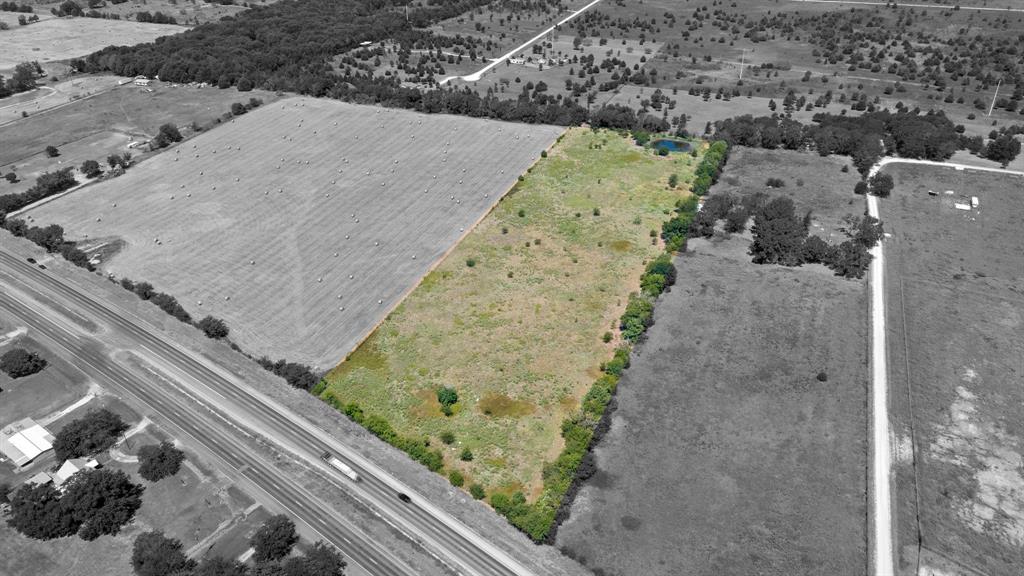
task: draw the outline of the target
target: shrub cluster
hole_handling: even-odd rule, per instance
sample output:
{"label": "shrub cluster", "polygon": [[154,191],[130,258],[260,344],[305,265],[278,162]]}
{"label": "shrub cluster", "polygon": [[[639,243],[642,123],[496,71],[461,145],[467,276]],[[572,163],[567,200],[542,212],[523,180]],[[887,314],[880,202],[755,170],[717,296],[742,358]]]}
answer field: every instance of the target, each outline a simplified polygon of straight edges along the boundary
{"label": "shrub cluster", "polygon": [[[443,468],[443,456],[439,450],[432,450],[428,440],[399,435],[385,418],[375,415],[367,415],[357,403],[351,402],[343,405],[333,394],[328,394],[325,400],[335,408],[341,411],[352,420],[362,426],[382,440],[395,447],[405,452],[412,458],[432,471],[437,472]],[[314,393],[322,392],[323,386],[318,386]]]}
{"label": "shrub cluster", "polygon": [[316,375],[310,367],[303,364],[291,362],[281,359],[275,362],[264,356],[256,360],[263,368],[286,380],[287,383],[293,387],[309,391],[313,391],[321,381],[320,377]]}
{"label": "shrub cluster", "polygon": [[134,293],[140,298],[156,305],[168,314],[185,323],[191,323],[192,319],[188,313],[177,301],[174,297],[168,294],[156,291],[151,283],[145,282],[140,282],[136,283],[131,280],[123,277],[120,281],[120,285],[124,288]]}

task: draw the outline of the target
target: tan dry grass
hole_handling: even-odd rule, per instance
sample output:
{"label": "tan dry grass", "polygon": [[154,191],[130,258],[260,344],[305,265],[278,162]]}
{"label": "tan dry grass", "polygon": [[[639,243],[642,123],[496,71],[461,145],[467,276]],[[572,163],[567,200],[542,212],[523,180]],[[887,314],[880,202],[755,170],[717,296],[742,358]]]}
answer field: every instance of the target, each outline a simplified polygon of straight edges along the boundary
{"label": "tan dry grass", "polygon": [[[667,189],[667,176],[676,171],[686,183],[698,159],[683,154],[661,158],[614,133],[572,129],[564,139],[426,279],[354,354],[327,377],[330,384],[324,394],[345,402],[358,402],[367,413],[385,416],[400,434],[431,437],[438,447],[441,431],[453,430],[458,442],[445,450],[446,463],[493,490],[523,485],[534,496],[541,483],[541,468],[561,449],[560,422],[575,410],[601,362],[610,358],[611,346],[600,341],[603,333],[612,328],[647,260],[664,250],[651,242],[649,231],[658,228],[684,191]],[[461,396],[451,419],[425,406],[439,386],[454,386]],[[461,462],[457,456],[465,446],[475,452],[473,462]]]}

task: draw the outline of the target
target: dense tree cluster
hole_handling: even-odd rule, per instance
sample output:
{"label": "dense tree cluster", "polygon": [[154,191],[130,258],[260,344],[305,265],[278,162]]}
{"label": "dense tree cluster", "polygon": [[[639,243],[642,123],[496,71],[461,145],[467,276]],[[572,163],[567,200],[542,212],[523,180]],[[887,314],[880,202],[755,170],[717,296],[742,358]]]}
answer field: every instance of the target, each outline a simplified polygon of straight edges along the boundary
{"label": "dense tree cluster", "polygon": [[155,482],[176,474],[185,458],[184,452],[178,449],[171,443],[164,441],[157,445],[146,445],[141,447],[138,452],[140,464],[139,475],[148,481]]}
{"label": "dense tree cluster", "polygon": [[893,113],[886,110],[866,113],[857,117],[819,113],[813,117],[815,124],[806,126],[783,116],[755,117],[747,115],[715,122],[716,136],[732,144],[773,149],[782,148],[794,150],[810,147],[822,155],[836,154],[850,156],[856,168],[863,176],[883,155],[894,154],[908,158],[920,158],[939,161],[947,160],[958,149],[960,141],[956,126],[940,111],[931,111],[923,114],[919,111],[902,108]]}
{"label": "dense tree cluster", "polygon": [[47,366],[47,361],[38,354],[22,348],[14,348],[4,353],[0,358],[0,369],[10,377],[15,379],[28,376],[42,371]]}
{"label": "dense tree cluster", "polygon": [[133,483],[123,471],[100,469],[80,471],[67,480],[62,487],[63,493],[51,484],[24,484],[11,497],[9,525],[30,538],[45,540],[78,534],[83,540],[94,540],[100,536],[117,534],[123,526],[130,522],[141,505],[142,486]]}
{"label": "dense tree cluster", "polygon": [[53,445],[55,455],[58,460],[63,460],[96,454],[113,446],[119,436],[129,428],[120,416],[106,409],[91,410],[86,415],[67,424],[57,433]]}
{"label": "dense tree cluster", "polygon": [[826,265],[838,275],[850,278],[861,278],[872,260],[868,250],[878,242],[882,235],[881,223],[869,216],[850,221],[847,233],[851,238],[834,247],[816,236],[809,236],[810,212],[801,217],[797,216],[793,202],[788,197],[777,197],[769,199],[762,195],[750,195],[741,201],[724,194],[722,199],[717,201],[709,212],[709,218],[728,215],[740,202],[746,204],[746,209],[754,214],[754,224],[751,229],[754,237],[750,250],[754,262],[758,264],[777,264],[785,266],[798,266],[805,263],[820,263]]}
{"label": "dense tree cluster", "polygon": [[37,178],[36,184],[21,194],[9,194],[0,196],[0,212],[9,213],[25,207],[35,202],[66,190],[78,184],[72,173],[72,168],[68,167],[57,171],[44,173]]}
{"label": "dense tree cluster", "polygon": [[24,3],[20,4],[12,1],[0,2],[0,11],[18,12],[25,13],[32,13],[33,10],[32,6]]}

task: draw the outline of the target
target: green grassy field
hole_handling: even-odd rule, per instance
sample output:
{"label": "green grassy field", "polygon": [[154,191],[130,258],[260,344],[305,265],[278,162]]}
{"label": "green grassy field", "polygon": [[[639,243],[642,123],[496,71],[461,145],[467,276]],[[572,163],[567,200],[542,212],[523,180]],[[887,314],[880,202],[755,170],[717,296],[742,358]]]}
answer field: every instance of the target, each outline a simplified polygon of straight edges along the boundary
{"label": "green grassy field", "polygon": [[[560,422],[573,411],[618,342],[602,342],[602,334],[613,329],[631,291],[636,291],[644,262],[664,250],[651,237],[686,191],[666,187],[669,174],[678,173],[681,184],[688,182],[699,159],[684,154],[661,157],[614,133],[572,129],[523,179],[347,360],[328,375],[322,397],[340,404],[357,401],[366,413],[386,418],[399,434],[431,438],[431,445],[444,447],[445,467],[460,469],[469,482],[478,482],[492,491],[523,491],[531,500],[540,492],[542,467],[561,451]],[[456,387],[460,400],[450,417],[443,416],[435,394],[440,386]],[[445,447],[439,436],[450,430],[457,440]],[[466,447],[474,453],[473,461],[461,461],[460,454]]]}

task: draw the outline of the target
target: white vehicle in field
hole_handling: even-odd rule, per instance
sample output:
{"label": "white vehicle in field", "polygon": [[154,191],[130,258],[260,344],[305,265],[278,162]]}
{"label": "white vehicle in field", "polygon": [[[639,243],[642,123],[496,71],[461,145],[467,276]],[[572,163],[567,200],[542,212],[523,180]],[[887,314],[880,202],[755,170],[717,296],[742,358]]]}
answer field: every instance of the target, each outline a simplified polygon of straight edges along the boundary
{"label": "white vehicle in field", "polygon": [[320,457],[331,466],[338,470],[353,481],[359,481],[359,475],[349,466],[334,456],[329,452],[324,452]]}

